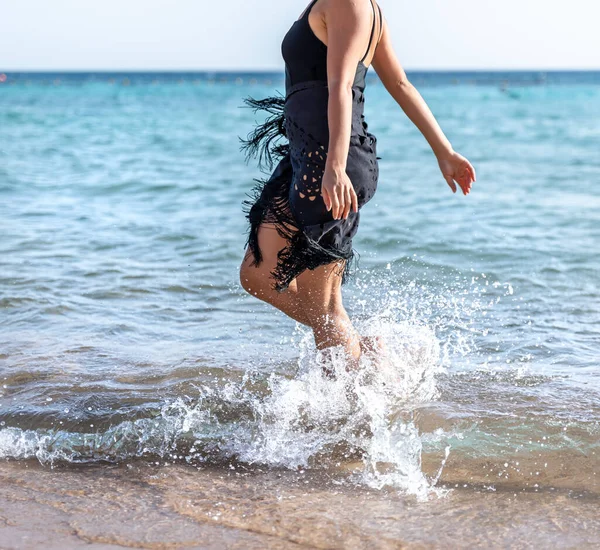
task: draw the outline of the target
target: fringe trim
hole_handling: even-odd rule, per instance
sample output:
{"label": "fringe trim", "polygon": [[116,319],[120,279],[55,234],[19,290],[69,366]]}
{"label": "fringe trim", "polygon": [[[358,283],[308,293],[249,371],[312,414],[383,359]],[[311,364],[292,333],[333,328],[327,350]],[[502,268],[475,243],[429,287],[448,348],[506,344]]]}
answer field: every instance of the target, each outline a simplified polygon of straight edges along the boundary
{"label": "fringe trim", "polygon": [[258,100],[250,97],[244,99],[244,103],[255,112],[264,111],[270,115],[264,122],[249,133],[246,139],[239,138],[242,144],[241,149],[245,154],[248,162],[252,157],[257,157],[260,168],[272,169],[274,162],[282,158],[289,153],[289,143],[277,144],[278,140],[287,138],[284,113],[285,99],[282,95]]}
{"label": "fringe trim", "polygon": [[344,254],[323,247],[298,227],[289,207],[289,194],[293,175],[288,143],[277,143],[286,138],[284,110],[285,99],[281,97],[272,97],[260,100],[248,98],[243,101],[256,112],[262,110],[270,115],[263,124],[255,128],[242,143],[241,149],[245,152],[247,161],[253,157],[258,157],[261,168],[265,166],[272,168],[275,160],[279,160],[279,164],[269,179],[255,179],[256,183],[247,200],[243,201],[243,208],[250,225],[246,245],[254,256],[253,265],[258,266],[264,260],[258,242],[258,230],[261,224],[266,223],[274,225],[279,235],[287,241],[288,245],[278,252],[278,263],[272,273],[275,282],[274,287],[279,293],[285,291],[296,277],[307,269],[313,270],[321,266],[336,263],[340,264],[334,272],[342,276],[342,284],[347,282],[356,268],[358,257],[354,250]]}

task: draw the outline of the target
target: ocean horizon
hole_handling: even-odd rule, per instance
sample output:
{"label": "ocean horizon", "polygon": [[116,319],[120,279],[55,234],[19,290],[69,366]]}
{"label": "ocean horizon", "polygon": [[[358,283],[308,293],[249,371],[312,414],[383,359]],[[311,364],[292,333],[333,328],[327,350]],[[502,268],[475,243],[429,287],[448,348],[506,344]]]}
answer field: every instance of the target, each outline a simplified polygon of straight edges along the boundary
{"label": "ocean horizon", "polygon": [[[0,67],[0,73],[6,76],[5,84],[18,84],[51,81],[65,77],[65,84],[79,84],[113,80],[123,82],[123,78],[128,78],[127,84],[142,84],[192,80],[226,83],[233,80],[239,84],[257,84],[266,80],[283,82],[284,76],[283,70],[146,70],[142,69],[124,70],[49,70],[3,71]],[[429,70],[406,69],[407,77],[417,85],[469,84],[474,85],[508,84],[520,86],[538,85],[583,84],[600,84],[600,69],[567,70],[523,69],[494,69],[458,70],[436,69]],[[369,82],[380,81],[372,68],[368,74]]]}

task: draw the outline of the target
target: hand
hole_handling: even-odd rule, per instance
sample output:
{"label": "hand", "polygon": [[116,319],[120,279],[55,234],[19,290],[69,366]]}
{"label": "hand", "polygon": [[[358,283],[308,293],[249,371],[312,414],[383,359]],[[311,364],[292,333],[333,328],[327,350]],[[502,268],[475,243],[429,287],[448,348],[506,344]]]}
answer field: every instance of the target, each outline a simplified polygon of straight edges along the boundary
{"label": "hand", "polygon": [[438,158],[438,162],[443,176],[454,193],[456,193],[457,189],[455,181],[458,183],[464,195],[468,195],[471,189],[472,183],[476,181],[476,175],[475,170],[469,161],[458,153],[454,152],[448,157],[442,158]]}
{"label": "hand", "polygon": [[327,210],[332,212],[332,217],[336,220],[342,218],[346,220],[351,210],[358,213],[358,199],[351,182],[344,169],[338,168],[331,168],[326,166],[322,181],[321,192]]}

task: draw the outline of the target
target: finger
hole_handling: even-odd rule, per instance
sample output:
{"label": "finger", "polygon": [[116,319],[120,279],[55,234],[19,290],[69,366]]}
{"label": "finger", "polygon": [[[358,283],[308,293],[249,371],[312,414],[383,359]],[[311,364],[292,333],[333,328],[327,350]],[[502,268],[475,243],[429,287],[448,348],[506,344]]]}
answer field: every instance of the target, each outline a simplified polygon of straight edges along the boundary
{"label": "finger", "polygon": [[461,167],[460,173],[461,179],[465,181],[470,181],[471,177],[470,169],[468,161],[465,160]]}
{"label": "finger", "polygon": [[474,168],[472,164],[470,163],[468,164],[470,172],[474,182],[476,181],[476,173]]}
{"label": "finger", "polygon": [[338,219],[339,204],[339,200],[335,191],[335,189],[331,195],[332,208],[331,209],[332,215],[334,219]]}
{"label": "finger", "polygon": [[471,176],[469,172],[465,166],[465,170],[457,180],[462,191],[465,196],[470,192],[471,186]]}
{"label": "finger", "polygon": [[471,169],[471,167],[467,160],[465,163],[463,167],[462,175],[462,179],[465,185],[468,185],[470,188],[470,185],[473,179]]}
{"label": "finger", "polygon": [[351,189],[352,207],[354,212],[357,213],[358,211],[358,200],[357,195],[354,189],[354,188]]}
{"label": "finger", "polygon": [[347,188],[345,188],[340,191],[341,200],[340,201],[340,219],[345,219],[346,215],[347,206],[348,198],[348,193]]}
{"label": "finger", "polygon": [[464,195],[466,195],[470,192],[471,186],[471,176],[468,164],[468,161],[465,160],[464,164],[462,166],[461,175],[456,179]]}
{"label": "finger", "polygon": [[322,188],[321,192],[322,194],[323,200],[325,204],[327,211],[330,211],[332,208],[332,202],[331,198],[329,194],[325,188]]}
{"label": "finger", "polygon": [[352,204],[351,189],[352,188],[348,186],[345,191],[345,200],[343,214],[343,218],[347,220]]}
{"label": "finger", "polygon": [[345,190],[342,186],[338,186],[336,190],[336,194],[338,202],[338,207],[336,219],[341,219],[344,211],[345,203]]}
{"label": "finger", "polygon": [[452,177],[450,176],[444,176],[445,179],[448,184],[454,193],[456,193],[457,189],[456,185]]}

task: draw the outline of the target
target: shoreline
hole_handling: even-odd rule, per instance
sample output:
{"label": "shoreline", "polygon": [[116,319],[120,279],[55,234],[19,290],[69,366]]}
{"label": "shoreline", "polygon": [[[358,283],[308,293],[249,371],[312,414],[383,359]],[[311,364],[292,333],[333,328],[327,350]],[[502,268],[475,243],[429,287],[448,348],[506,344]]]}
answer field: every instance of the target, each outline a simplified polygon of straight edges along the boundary
{"label": "shoreline", "polygon": [[446,476],[445,483],[457,482],[460,488],[423,502],[394,490],[379,490],[357,487],[344,482],[342,476],[321,471],[298,471],[235,467],[197,467],[178,464],[168,466],[139,461],[117,465],[71,465],[44,467],[36,461],[3,461],[0,465],[0,536],[3,550],[36,548],[65,549],[85,547],[97,549],[120,548],[176,549],[183,548],[357,548],[540,548],[590,548],[600,544],[600,519],[597,513],[598,493],[546,488],[516,489],[515,485],[500,482],[493,490],[483,484],[467,483],[458,470],[456,476]]}

